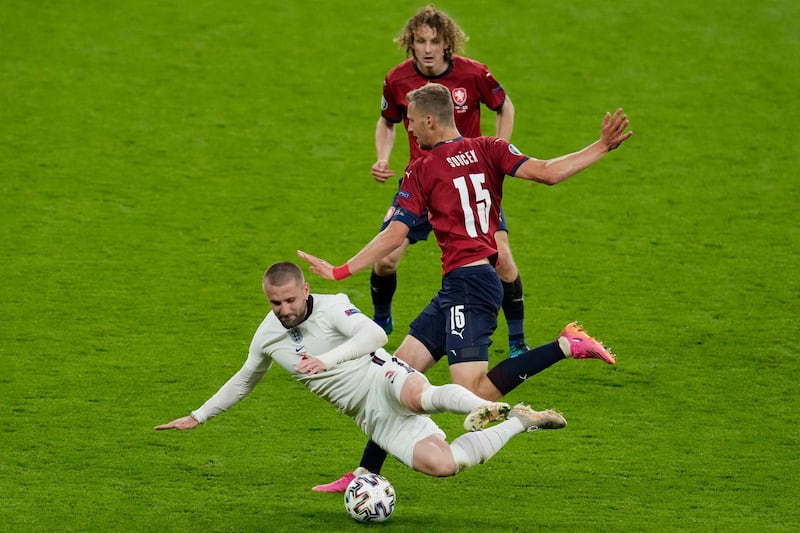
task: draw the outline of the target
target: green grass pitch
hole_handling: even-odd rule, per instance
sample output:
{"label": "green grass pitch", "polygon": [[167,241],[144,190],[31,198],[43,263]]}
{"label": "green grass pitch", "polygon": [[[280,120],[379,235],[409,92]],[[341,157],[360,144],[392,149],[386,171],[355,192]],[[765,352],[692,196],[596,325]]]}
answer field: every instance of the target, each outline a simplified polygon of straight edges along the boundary
{"label": "green grass pitch", "polygon": [[[309,488],[355,467],[364,441],[356,426],[275,368],[245,402],[193,432],[154,432],[152,426],[186,414],[210,396],[242,364],[252,332],[268,309],[259,288],[262,269],[275,260],[293,259],[298,248],[341,263],[375,234],[396,185],[374,183],[369,174],[383,75],[405,56],[391,40],[422,2],[344,1],[321,2],[132,0],[128,1],[0,1],[0,399],[0,530],[14,531],[357,531],[337,495],[313,494]],[[595,167],[554,189],[509,179],[504,206],[525,288],[527,337],[532,344],[547,342],[570,320],[579,320],[618,353],[618,369],[593,361],[564,361],[521,386],[507,398],[562,410],[570,424],[566,430],[519,436],[487,464],[450,479],[430,479],[389,460],[384,471],[398,492],[397,511],[382,527],[389,531],[799,531],[800,455],[797,320],[800,297],[799,155],[800,9],[796,1],[487,1],[439,2],[471,36],[466,54],[487,63],[517,107],[513,143],[529,154],[545,159],[580,148],[597,138],[602,113],[622,105],[630,116],[635,137]],[[415,246],[402,262],[391,347],[397,347],[410,321],[439,287],[438,249],[430,242]],[[371,311],[366,272],[336,284],[309,276],[313,291],[346,291],[365,312]],[[505,325],[502,318],[492,350],[493,362],[505,356]],[[391,164],[400,173],[408,153],[400,133]],[[459,434],[460,417],[436,415],[451,438]],[[429,373],[434,384],[449,381],[444,364]]]}

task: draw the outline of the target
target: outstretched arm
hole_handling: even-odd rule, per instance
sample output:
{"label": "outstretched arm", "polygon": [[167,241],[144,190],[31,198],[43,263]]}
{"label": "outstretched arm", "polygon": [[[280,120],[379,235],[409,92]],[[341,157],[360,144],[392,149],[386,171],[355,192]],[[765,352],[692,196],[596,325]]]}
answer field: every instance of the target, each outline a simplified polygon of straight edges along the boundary
{"label": "outstretched arm", "polygon": [[173,429],[184,430],[193,429],[210,418],[228,409],[249,394],[262,378],[271,365],[271,360],[265,361],[255,356],[247,360],[242,368],[235,374],[208,400],[198,409],[187,416],[182,417],[165,424],[155,426],[154,430],[162,430]]}
{"label": "outstretched arm", "polygon": [[343,265],[335,267],[323,259],[314,256],[300,250],[296,252],[305,261],[310,264],[310,271],[328,280],[341,280],[365,268],[370,267],[374,262],[387,255],[402,245],[410,228],[402,222],[393,221],[359,252]]}
{"label": "outstretched arm", "polygon": [[514,176],[520,178],[535,181],[549,185],[553,185],[569,178],[600,160],[610,151],[615,149],[632,135],[632,131],[625,131],[630,124],[627,116],[620,107],[613,115],[607,112],[602,123],[600,139],[579,151],[556,158],[548,160],[529,159],[518,168]]}

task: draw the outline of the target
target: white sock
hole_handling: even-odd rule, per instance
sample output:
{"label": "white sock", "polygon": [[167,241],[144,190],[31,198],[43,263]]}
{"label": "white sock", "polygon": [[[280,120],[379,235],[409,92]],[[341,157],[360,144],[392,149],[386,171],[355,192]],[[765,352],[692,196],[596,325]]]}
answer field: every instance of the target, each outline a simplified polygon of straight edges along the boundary
{"label": "white sock", "polygon": [[459,414],[466,414],[478,407],[487,403],[487,400],[481,398],[462,386],[454,384],[444,384],[446,385],[436,386],[432,385],[426,389],[421,398],[421,405],[426,413],[434,413],[449,412]]}
{"label": "white sock", "polygon": [[557,340],[559,346],[565,358],[571,357],[571,346],[569,341],[565,336],[560,336]]}
{"label": "white sock", "polygon": [[503,422],[481,431],[466,433],[455,439],[450,445],[451,450],[457,466],[457,473],[475,465],[485,463],[494,455],[514,436],[525,431],[523,426],[519,419],[511,418]]}

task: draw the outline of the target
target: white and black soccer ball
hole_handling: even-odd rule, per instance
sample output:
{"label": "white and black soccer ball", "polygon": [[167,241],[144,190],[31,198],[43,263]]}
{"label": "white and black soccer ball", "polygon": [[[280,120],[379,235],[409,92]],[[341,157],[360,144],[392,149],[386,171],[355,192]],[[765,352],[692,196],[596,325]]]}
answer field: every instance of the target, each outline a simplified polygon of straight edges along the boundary
{"label": "white and black soccer ball", "polygon": [[370,473],[353,478],[344,493],[344,502],[345,508],[350,516],[358,522],[382,522],[389,518],[395,508],[395,490],[391,483],[384,477],[377,474]]}

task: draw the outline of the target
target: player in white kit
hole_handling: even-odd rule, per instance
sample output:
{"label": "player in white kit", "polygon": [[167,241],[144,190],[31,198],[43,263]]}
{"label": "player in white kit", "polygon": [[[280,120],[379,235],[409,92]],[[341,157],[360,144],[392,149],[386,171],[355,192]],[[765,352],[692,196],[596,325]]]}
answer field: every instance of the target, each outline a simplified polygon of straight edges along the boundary
{"label": "player in white kit", "polygon": [[[367,436],[404,464],[420,472],[434,476],[451,476],[471,466],[485,462],[513,437],[521,432],[565,427],[566,422],[560,414],[550,410],[538,412],[522,404],[512,408],[507,404],[487,401],[455,383],[435,387],[423,375],[389,354],[381,347],[388,341],[384,330],[359,311],[344,294],[329,295],[310,294],[301,269],[292,262],[280,262],[272,265],[264,274],[263,289],[272,309],[255,332],[245,364],[208,400],[190,415],[159,426],[154,429],[191,429],[233,406],[250,392],[275,361],[314,393],[324,398],[353,419]],[[468,414],[464,428],[477,431],[463,434],[448,444],[444,433],[427,414],[438,412]],[[486,428],[489,423],[501,420],[498,424]]]}

